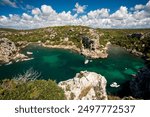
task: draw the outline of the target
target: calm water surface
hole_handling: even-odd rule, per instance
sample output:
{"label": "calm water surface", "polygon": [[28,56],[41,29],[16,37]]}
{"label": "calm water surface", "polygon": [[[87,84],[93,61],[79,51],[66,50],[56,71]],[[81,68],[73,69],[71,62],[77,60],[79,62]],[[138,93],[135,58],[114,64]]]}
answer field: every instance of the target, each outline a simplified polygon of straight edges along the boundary
{"label": "calm water surface", "polygon": [[69,79],[74,77],[76,73],[80,72],[82,70],[86,70],[95,72],[99,73],[104,76],[107,80],[107,91],[112,93],[116,92],[122,87],[118,88],[111,88],[110,85],[112,82],[116,82],[120,85],[121,85],[127,81],[132,79],[131,74],[135,74],[139,68],[143,67],[144,65],[144,61],[139,57],[137,57],[131,54],[122,48],[121,47],[113,46],[110,47],[108,52],[109,54],[108,58],[104,59],[97,59],[93,60],[87,64],[84,64],[85,59],[84,56],[82,56],[76,53],[72,52],[68,50],[58,49],[51,49],[42,47],[35,45],[31,45],[22,50],[22,52],[26,54],[27,51],[33,52],[33,55],[29,55],[35,59],[32,60],[15,63],[10,65],[6,65],[0,66],[0,78],[2,79],[7,78],[11,78],[16,75],[24,72],[30,68],[32,67],[35,70],[41,73],[41,79],[52,79],[57,81],[55,82],[58,82]]}

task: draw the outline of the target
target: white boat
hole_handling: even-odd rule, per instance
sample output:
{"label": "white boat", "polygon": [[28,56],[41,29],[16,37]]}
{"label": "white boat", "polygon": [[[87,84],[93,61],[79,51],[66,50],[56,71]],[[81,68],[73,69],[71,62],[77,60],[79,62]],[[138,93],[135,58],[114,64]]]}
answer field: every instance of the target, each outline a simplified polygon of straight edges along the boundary
{"label": "white boat", "polygon": [[24,58],[26,59],[22,59],[22,61],[26,61],[34,59],[35,58]]}
{"label": "white boat", "polygon": [[89,62],[92,62],[92,60],[89,60]]}
{"label": "white boat", "polygon": [[28,55],[32,55],[34,53],[32,52],[27,52]]}
{"label": "white boat", "polygon": [[119,85],[115,82],[114,82],[109,86],[112,87],[117,88],[121,85]]}
{"label": "white boat", "polygon": [[87,58],[84,63],[84,64],[88,64],[89,60]]}
{"label": "white boat", "polygon": [[19,62],[19,58],[18,60],[15,61],[18,62]]}
{"label": "white boat", "polygon": [[12,61],[6,64],[4,65],[8,65],[12,64]]}

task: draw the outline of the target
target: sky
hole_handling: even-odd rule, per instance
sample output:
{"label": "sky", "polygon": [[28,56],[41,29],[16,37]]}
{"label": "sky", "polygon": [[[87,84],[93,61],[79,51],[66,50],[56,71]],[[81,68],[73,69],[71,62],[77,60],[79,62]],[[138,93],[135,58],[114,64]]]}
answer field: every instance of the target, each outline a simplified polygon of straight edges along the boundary
{"label": "sky", "polygon": [[150,0],[0,0],[0,28],[4,28],[25,29],[33,29],[46,27],[51,26],[77,25],[90,26],[88,27],[97,28],[116,28],[120,29],[125,28],[150,28]]}

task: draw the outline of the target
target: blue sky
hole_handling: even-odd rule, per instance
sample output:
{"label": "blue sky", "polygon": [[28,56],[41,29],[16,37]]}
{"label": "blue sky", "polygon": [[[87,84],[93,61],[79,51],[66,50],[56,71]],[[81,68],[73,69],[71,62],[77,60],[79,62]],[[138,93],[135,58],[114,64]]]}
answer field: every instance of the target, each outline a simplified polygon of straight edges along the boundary
{"label": "blue sky", "polygon": [[[33,28],[37,28],[49,26],[62,25],[84,25],[92,27],[105,28],[134,28],[146,28],[150,28],[150,1],[148,0],[0,0],[0,27],[21,28],[26,29]],[[41,25],[40,23],[39,25],[37,20],[41,21]],[[127,24],[127,22],[131,22],[133,24]],[[66,21],[63,17],[63,14],[66,19]],[[55,18],[51,18],[49,17],[54,17]],[[138,24],[136,23],[141,22]]]}
{"label": "blue sky", "polygon": [[147,0],[8,0],[14,2],[15,2],[18,8],[15,8],[8,4],[4,4],[2,3],[6,0],[0,0],[0,15],[5,15],[7,16],[9,14],[22,14],[24,12],[29,12],[30,9],[24,9],[22,8],[26,8],[27,5],[40,8],[42,4],[43,6],[44,4],[52,6],[57,12],[66,11],[72,10],[77,2],[81,5],[88,5],[88,9],[87,7],[86,12],[97,9],[104,8],[109,8],[111,12],[113,12],[117,10],[121,6],[125,6],[129,8],[133,7],[137,4],[145,4],[149,1]]}

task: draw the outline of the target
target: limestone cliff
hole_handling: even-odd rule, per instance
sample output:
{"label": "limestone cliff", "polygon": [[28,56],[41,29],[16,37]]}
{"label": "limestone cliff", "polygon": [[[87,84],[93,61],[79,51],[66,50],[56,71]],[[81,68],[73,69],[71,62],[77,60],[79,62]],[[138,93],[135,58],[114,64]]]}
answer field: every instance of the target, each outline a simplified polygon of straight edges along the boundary
{"label": "limestone cliff", "polygon": [[6,38],[0,38],[0,64],[3,63],[7,63],[11,61],[15,61],[18,60],[18,61],[23,59],[28,58],[28,57],[24,55],[19,53],[19,49],[20,48],[16,47],[15,43]]}
{"label": "limestone cliff", "polygon": [[101,75],[94,72],[81,71],[81,72],[76,74],[76,76],[72,79],[66,80],[68,81],[63,81],[58,84],[65,92],[66,97],[69,101],[70,99],[73,100],[107,100],[106,88],[106,84],[107,82],[105,78],[106,77],[101,76]]}
{"label": "limestone cliff", "polygon": [[91,36],[89,36],[91,37],[83,36],[81,40],[82,44],[81,53],[82,54],[85,56],[93,58],[107,58],[108,54],[107,51],[108,47],[107,49],[108,44],[111,44],[109,43],[105,44],[107,45],[103,45],[105,47],[100,47],[103,46],[99,44],[101,43],[99,41],[101,36],[97,31],[93,29],[89,29],[89,32]]}

